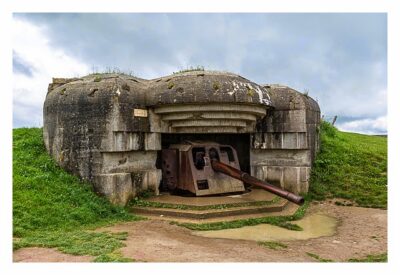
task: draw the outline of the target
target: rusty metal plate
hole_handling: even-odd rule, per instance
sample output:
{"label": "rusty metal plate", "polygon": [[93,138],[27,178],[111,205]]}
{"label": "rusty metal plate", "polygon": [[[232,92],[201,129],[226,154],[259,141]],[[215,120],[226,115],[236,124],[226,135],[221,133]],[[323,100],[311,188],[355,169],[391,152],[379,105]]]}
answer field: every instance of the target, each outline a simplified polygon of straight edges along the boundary
{"label": "rusty metal plate", "polygon": [[162,152],[162,177],[163,183],[167,186],[169,190],[174,190],[177,188],[178,184],[178,156],[179,152],[178,149],[163,149]]}

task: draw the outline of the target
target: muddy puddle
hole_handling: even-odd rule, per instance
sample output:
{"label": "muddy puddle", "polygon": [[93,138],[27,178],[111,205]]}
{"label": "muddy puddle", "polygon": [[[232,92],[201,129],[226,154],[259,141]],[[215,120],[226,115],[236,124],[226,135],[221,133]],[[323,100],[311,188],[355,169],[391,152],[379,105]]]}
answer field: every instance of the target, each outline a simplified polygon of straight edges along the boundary
{"label": "muddy puddle", "polygon": [[304,231],[298,231],[288,230],[280,227],[267,224],[262,224],[254,226],[248,226],[240,228],[220,230],[216,231],[198,231],[192,233],[195,235],[212,238],[240,239],[244,240],[265,241],[279,241],[302,240],[327,236],[331,236],[335,234],[338,221],[334,218],[320,213],[316,213],[306,217],[298,221],[291,222],[302,227]]}

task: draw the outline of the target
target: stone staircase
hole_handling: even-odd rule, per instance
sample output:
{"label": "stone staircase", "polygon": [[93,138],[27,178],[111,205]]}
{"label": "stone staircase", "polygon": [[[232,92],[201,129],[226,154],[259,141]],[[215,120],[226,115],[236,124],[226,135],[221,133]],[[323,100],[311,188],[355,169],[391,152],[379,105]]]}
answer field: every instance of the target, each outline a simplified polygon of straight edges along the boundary
{"label": "stone staircase", "polygon": [[153,218],[176,220],[187,220],[193,222],[209,222],[239,219],[268,216],[276,216],[290,214],[298,207],[286,200],[261,189],[256,189],[247,194],[205,197],[181,197],[168,194],[163,194],[144,200],[130,208],[132,213]]}

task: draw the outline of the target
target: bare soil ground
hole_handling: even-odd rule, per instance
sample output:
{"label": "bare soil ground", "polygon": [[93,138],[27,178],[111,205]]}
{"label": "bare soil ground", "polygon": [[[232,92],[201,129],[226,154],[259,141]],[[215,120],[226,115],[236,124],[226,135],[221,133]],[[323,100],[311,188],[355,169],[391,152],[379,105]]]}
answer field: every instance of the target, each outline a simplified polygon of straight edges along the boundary
{"label": "bare soil ground", "polygon": [[14,251],[13,256],[13,261],[16,262],[88,262],[92,261],[94,257],[90,256],[78,256],[66,254],[61,252],[56,249],[46,248],[32,247],[30,248],[25,248]]}
{"label": "bare soil ground", "polygon": [[[253,241],[206,238],[191,234],[191,230],[171,224],[167,221],[159,220],[153,220],[125,223],[97,229],[101,231],[122,232],[128,232],[128,237],[125,242],[126,246],[119,250],[124,257],[146,262],[312,262],[317,260],[306,253],[313,253],[322,258],[337,261],[346,261],[351,258],[361,258],[373,254],[379,254],[387,252],[387,211],[378,209],[342,206],[336,205],[332,202],[324,202],[311,205],[307,212],[307,215],[318,212],[335,217],[339,222],[336,234],[332,236],[299,241],[282,241],[288,248],[274,250],[261,246]],[[64,254],[53,249],[37,248],[25,248],[14,251],[14,261],[21,261],[28,262],[39,261],[43,262],[58,261],[74,262],[79,261],[91,261],[93,257],[83,256],[73,256]]]}

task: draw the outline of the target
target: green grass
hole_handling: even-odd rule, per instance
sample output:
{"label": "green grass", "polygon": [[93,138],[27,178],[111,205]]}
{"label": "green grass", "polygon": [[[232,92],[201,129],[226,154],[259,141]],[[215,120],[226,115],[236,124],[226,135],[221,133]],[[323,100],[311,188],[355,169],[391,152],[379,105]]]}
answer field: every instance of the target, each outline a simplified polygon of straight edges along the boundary
{"label": "green grass", "polygon": [[319,255],[307,252],[306,254],[311,257],[319,261],[320,262],[333,262],[332,260],[328,259],[321,258]]}
{"label": "green grass", "polygon": [[135,260],[133,259],[128,258],[124,257],[119,253],[111,253],[107,254],[101,255],[94,259],[94,262],[135,262]]}
{"label": "green grass", "polygon": [[187,67],[189,68],[184,69],[174,72],[173,73],[173,74],[177,74],[189,72],[196,71],[201,71],[199,72],[205,71],[204,66],[201,66],[200,65],[193,67],[194,66]]}
{"label": "green grass", "polygon": [[94,80],[94,82],[99,82],[103,79],[99,76],[96,76]]}
{"label": "green grass", "polygon": [[309,201],[306,201],[293,215],[285,216],[272,216],[257,218],[253,218],[230,221],[219,222],[196,224],[198,223],[186,223],[172,222],[170,223],[185,227],[192,230],[204,231],[211,230],[221,230],[225,229],[238,228],[246,226],[252,226],[260,224],[269,224],[285,228],[291,230],[300,231],[303,229],[295,224],[289,222],[294,221],[301,219],[304,215],[309,205]]}
{"label": "green grass", "polygon": [[119,248],[123,247],[121,240],[126,240],[127,236],[126,232],[117,233],[99,232],[92,232],[77,230],[69,232],[58,231],[36,232],[22,239],[14,245],[14,249],[17,249],[30,246],[56,248],[65,253],[75,255],[87,255],[98,256],[110,253]]}
{"label": "green grass", "polygon": [[321,123],[321,150],[316,159],[312,171],[310,186],[310,198],[317,200],[323,200],[329,198],[341,198],[352,201],[359,206],[387,209],[387,138],[383,137],[371,136],[359,134],[341,132],[326,122]]}
{"label": "green grass", "polygon": [[[117,222],[139,220],[140,217],[129,214],[124,208],[112,205],[107,200],[96,195],[93,191],[90,184],[81,181],[75,176],[69,174],[59,167],[47,153],[44,147],[41,128],[20,128],[13,130],[13,236],[19,239],[14,244],[15,249],[31,246],[54,247],[64,252],[80,255],[88,255],[101,256],[93,254],[95,250],[104,255],[111,253],[122,245],[120,236],[107,233],[95,233],[88,230],[101,226],[112,224]],[[101,248],[104,244],[107,248]]]}
{"label": "green grass", "polygon": [[165,208],[170,209],[193,210],[204,210],[221,209],[225,209],[238,207],[255,206],[264,206],[273,204],[278,202],[281,200],[278,196],[269,201],[246,202],[240,203],[223,204],[207,205],[201,206],[191,205],[179,204],[163,203],[145,200],[139,197],[137,197],[130,201],[129,206],[132,207],[146,207]]}
{"label": "green grass", "polygon": [[261,241],[263,242],[258,242],[259,245],[266,247],[270,249],[276,250],[280,249],[284,249],[287,248],[287,245],[284,244],[279,242],[267,241]]}
{"label": "green grass", "polygon": [[99,76],[109,74],[118,74],[122,75],[135,77],[134,72],[133,70],[128,71],[124,70],[119,69],[121,68],[115,67],[104,67],[99,70],[96,66],[93,66],[92,69],[91,75]]}
{"label": "green grass", "polygon": [[353,258],[348,260],[350,262],[387,262],[388,260],[387,253],[382,253],[384,254],[370,255],[369,255],[364,258],[356,258],[358,259]]}
{"label": "green grass", "polygon": [[[347,262],[364,262],[362,263],[369,262],[388,262],[387,253],[382,253],[384,254],[368,255],[363,258],[352,258],[347,260]],[[323,258],[316,254],[308,252],[306,252],[307,255],[319,261],[320,262],[335,262],[332,260]]]}

